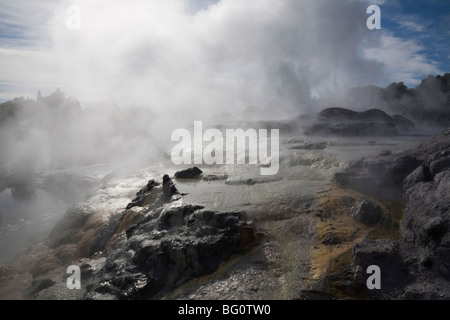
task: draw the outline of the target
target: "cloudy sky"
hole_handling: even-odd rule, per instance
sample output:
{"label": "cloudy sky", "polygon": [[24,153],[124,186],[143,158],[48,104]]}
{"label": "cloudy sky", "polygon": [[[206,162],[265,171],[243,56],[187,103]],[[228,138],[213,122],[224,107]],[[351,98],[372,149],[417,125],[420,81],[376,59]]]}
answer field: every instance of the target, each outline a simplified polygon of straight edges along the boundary
{"label": "cloudy sky", "polygon": [[[267,107],[275,102],[289,109],[308,104],[311,98],[324,96],[354,86],[372,84],[384,86],[394,81],[403,81],[413,87],[426,75],[450,72],[450,2],[446,0],[371,0],[130,0],[1,0],[0,5],[0,99],[4,101],[19,96],[34,98],[38,89],[46,96],[59,86],[64,92],[77,97],[82,101],[110,99],[121,104],[149,104],[165,110],[177,110],[181,105],[202,108],[213,105],[222,108],[256,105]],[[382,11],[382,30],[369,30],[366,26],[367,6],[378,3]],[[80,10],[80,29],[70,30],[66,24],[71,17],[66,9],[75,4]]]}

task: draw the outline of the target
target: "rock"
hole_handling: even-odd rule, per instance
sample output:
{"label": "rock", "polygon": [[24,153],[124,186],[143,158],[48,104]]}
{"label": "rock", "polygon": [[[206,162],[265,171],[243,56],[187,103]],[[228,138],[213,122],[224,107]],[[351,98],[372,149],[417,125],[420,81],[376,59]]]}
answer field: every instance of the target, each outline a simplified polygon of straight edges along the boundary
{"label": "rock", "polygon": [[215,181],[222,181],[227,180],[229,176],[225,174],[226,175],[207,175],[202,177],[203,181],[208,181],[206,182]]}
{"label": "rock", "polygon": [[406,177],[421,165],[421,161],[415,157],[407,156],[389,155],[391,156],[376,156],[364,158],[353,163],[342,172],[335,174],[335,180],[338,184],[356,189],[366,193],[372,194],[389,199],[397,200],[401,200],[403,189],[403,182]]}
{"label": "rock", "polygon": [[382,110],[377,109],[373,109],[362,112],[358,112],[343,108],[329,108],[320,112],[315,122],[307,127],[304,134],[311,135],[330,135],[353,136],[394,136],[399,134],[399,131],[405,132],[414,129],[414,123],[405,117],[397,115],[392,117]]}
{"label": "rock", "polygon": [[179,171],[175,173],[175,178],[178,179],[199,179],[201,178],[203,173],[198,167],[194,167],[194,168],[187,169],[182,171]]}
{"label": "rock", "polygon": [[[403,288],[407,286],[411,281],[407,263],[405,263],[401,248],[400,242],[395,240],[364,240],[353,248],[353,266],[355,282],[359,284],[366,292],[370,296],[378,298],[392,298],[401,296]],[[378,266],[381,271],[381,290],[371,290],[367,289],[366,282],[368,277],[367,272],[368,267],[373,265]]]}
{"label": "rock", "polygon": [[342,242],[342,241],[336,233],[330,231],[328,232],[327,232],[323,235],[321,240],[322,244],[329,245],[334,245],[341,244]]}
{"label": "rock", "polygon": [[403,116],[399,115],[393,115],[392,118],[394,122],[397,126],[399,128],[403,131],[407,131],[406,132],[414,130],[415,128],[416,127],[414,122]]}
{"label": "rock", "polygon": [[319,118],[327,120],[340,121],[356,120],[357,119],[357,115],[358,113],[352,110],[347,109],[343,108],[329,108],[322,110],[319,114]]}
{"label": "rock", "polygon": [[395,136],[399,134],[399,133],[395,125],[391,123],[363,122],[339,122],[335,123],[331,122],[329,123],[319,123],[313,125],[305,131],[305,135],[317,135],[336,136],[334,135],[343,136],[356,137],[379,136]]}
{"label": "rock", "polygon": [[159,298],[190,280],[215,272],[220,265],[234,255],[244,253],[259,243],[253,225],[245,222],[245,214],[241,212],[216,212],[205,210],[201,207],[189,205],[170,209],[162,212],[159,216],[150,216],[127,233],[127,240],[112,252],[107,259],[105,266],[88,280],[90,284],[86,298],[91,299],[102,299],[106,298],[123,299],[152,299]]}
{"label": "rock", "polygon": [[449,226],[448,227],[448,222],[443,219],[443,217],[439,216],[431,219],[425,224],[424,229],[427,238],[426,239],[434,242],[438,242],[439,241],[444,237],[448,230]]}
{"label": "rock", "polygon": [[41,279],[37,280],[34,280],[32,283],[31,287],[28,291],[27,296],[31,298],[32,298],[41,291],[50,287],[56,284],[56,283],[54,280],[50,279]]}
{"label": "rock", "polygon": [[[378,156],[366,158],[354,163],[341,174],[336,177],[338,182],[352,186],[360,191],[367,192],[384,197],[395,195],[396,201],[404,201],[405,207],[400,232],[402,240],[364,240],[354,248],[353,263],[356,281],[364,288],[367,277],[365,270],[370,265],[378,265],[382,271],[382,290],[365,291],[369,297],[388,299],[443,299],[450,296],[450,169],[448,161],[450,154],[450,128],[413,149],[383,157]],[[436,295],[436,287],[439,287],[439,295]]]}
{"label": "rock", "polygon": [[22,172],[18,173],[14,173],[6,177],[4,182],[6,187],[11,188],[11,194],[14,199],[21,200],[26,200],[33,199],[36,194],[36,184],[34,181],[34,173],[30,172]]}
{"label": "rock", "polygon": [[430,170],[428,166],[424,164],[422,164],[409,175],[407,177],[404,181],[403,183],[403,187],[405,190],[420,182],[429,182],[433,180],[433,176],[431,175]]}
{"label": "rock", "polygon": [[356,220],[366,225],[370,226],[379,222],[382,216],[382,211],[381,207],[367,200],[362,200],[364,201],[359,202],[356,206],[352,208],[352,217]]}
{"label": "rock", "polygon": [[328,147],[328,143],[327,142],[315,143],[307,142],[300,145],[299,145],[291,147],[291,149],[296,150],[323,150],[327,148]]}
{"label": "rock", "polygon": [[160,183],[155,182],[153,179],[148,182],[146,186],[141,189],[140,191],[136,193],[136,198],[132,200],[132,202],[128,204],[126,208],[127,210],[132,208],[136,206],[143,206],[144,203],[147,197],[154,188],[160,185]]}
{"label": "rock", "polygon": [[429,169],[431,176],[435,177],[438,174],[450,168],[450,157],[446,157],[438,160],[432,161],[429,166]]}
{"label": "rock", "polygon": [[279,181],[283,178],[281,177],[273,176],[275,177],[261,177],[251,178],[233,177],[229,177],[225,182],[225,184],[230,185],[245,185],[252,186],[258,184],[270,183]]}
{"label": "rock", "polygon": [[352,206],[354,204],[355,200],[353,197],[349,196],[343,196],[341,199],[342,203],[343,203],[348,207]]}
{"label": "rock", "polygon": [[168,175],[165,175],[163,178],[163,198],[166,200],[171,199],[172,196],[178,194],[179,194],[179,192]]}

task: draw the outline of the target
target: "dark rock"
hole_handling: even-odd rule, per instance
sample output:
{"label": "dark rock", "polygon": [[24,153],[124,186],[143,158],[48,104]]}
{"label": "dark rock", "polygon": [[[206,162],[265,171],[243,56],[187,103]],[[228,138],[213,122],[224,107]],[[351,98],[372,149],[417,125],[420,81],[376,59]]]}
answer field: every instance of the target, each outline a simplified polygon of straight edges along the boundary
{"label": "dark rock", "polygon": [[393,118],[383,111],[378,109],[371,109],[366,111],[358,113],[357,115],[357,119],[361,121],[367,121],[372,122],[370,121],[379,122],[384,122],[388,123],[393,122]]}
{"label": "dark rock", "polygon": [[279,181],[283,178],[282,177],[275,176],[271,177],[267,177],[261,178],[263,177],[251,178],[231,177],[226,180],[224,184],[231,185],[247,185],[252,186],[258,184],[270,183]]}
{"label": "dark rock", "polygon": [[201,178],[203,173],[198,167],[193,167],[195,168],[190,168],[186,170],[176,172],[175,174],[175,178],[178,179],[199,179]]}
{"label": "dark rock", "polygon": [[354,111],[348,109],[342,108],[329,108],[322,110],[319,114],[320,118],[328,120],[341,121],[356,120],[358,113]]}
{"label": "dark rock", "polygon": [[227,175],[207,175],[202,177],[203,181],[208,181],[206,182],[213,181],[220,181],[227,180],[229,176]]}
{"label": "dark rock", "polygon": [[393,123],[361,122],[339,122],[335,123],[331,122],[329,123],[320,123],[312,125],[309,129],[305,130],[305,135],[324,135],[328,136],[332,135],[345,136],[354,136],[358,137],[371,136],[395,136],[399,134],[399,133],[396,127]]}
{"label": "dark rock", "polygon": [[163,198],[167,200],[168,199],[169,199],[174,195],[179,194],[178,190],[177,189],[168,175],[165,175],[163,178]]}
{"label": "dark rock", "polygon": [[351,164],[347,169],[342,172],[335,175],[335,181],[339,184],[359,190],[363,192],[373,194],[390,199],[397,200],[401,200],[403,189],[403,180],[421,164],[420,160],[410,156],[399,157],[398,155],[393,155],[389,156],[377,156],[364,158]]}
{"label": "dark rock", "polygon": [[327,142],[315,143],[307,142],[300,145],[294,146],[290,149],[297,150],[323,150],[327,148],[328,147],[328,143]]}
{"label": "dark rock", "polygon": [[336,245],[342,243],[342,241],[338,236],[338,235],[333,232],[328,232],[323,235],[321,242],[326,245]]}
{"label": "dark rock", "polygon": [[359,202],[356,206],[352,208],[352,215],[354,219],[360,222],[369,226],[375,224],[379,222],[382,216],[382,211],[381,207],[367,200],[362,200],[364,201]]}
{"label": "dark rock", "polygon": [[367,291],[369,297],[395,299],[444,299],[450,296],[450,230],[450,169],[447,160],[450,154],[450,128],[415,148],[396,155],[370,157],[354,163],[342,175],[338,175],[336,180],[351,185],[359,190],[386,197],[396,192],[395,198],[405,203],[404,217],[401,223],[401,240],[366,240],[357,245],[354,250],[354,264],[355,278],[364,288],[364,282],[367,277],[364,273],[368,265],[378,265],[382,271],[382,290]]}
{"label": "dark rock", "polygon": [[56,284],[56,283],[54,280],[50,279],[41,279],[37,280],[34,280],[29,290],[28,291],[27,296],[31,298],[43,290],[48,288]]}
{"label": "dark rock", "polygon": [[399,115],[393,115],[392,118],[394,122],[397,126],[399,128],[403,130],[401,131],[410,131],[415,129],[415,123],[407,118],[403,116]]}
{"label": "dark rock", "polygon": [[123,299],[147,299],[160,298],[166,293],[194,278],[213,273],[224,262],[236,254],[242,254],[257,244],[258,240],[253,226],[245,221],[245,214],[241,212],[216,212],[205,210],[199,206],[184,206],[161,212],[159,216],[152,216],[142,222],[127,234],[129,239],[109,255],[104,267],[91,277],[89,291],[86,298],[97,299],[108,297]]}
{"label": "dark rock", "polygon": [[353,205],[355,201],[355,199],[353,197],[349,196],[345,196],[341,198],[342,202],[347,206],[349,207]]}
{"label": "dark rock", "polygon": [[424,229],[425,233],[427,237],[427,239],[429,239],[435,242],[441,240],[447,232],[448,230],[448,222],[444,220],[443,219],[443,218],[439,216],[428,220],[430,221],[425,224]]}
{"label": "dark rock", "polygon": [[408,189],[416,184],[420,182],[429,182],[433,180],[433,176],[431,175],[429,167],[425,164],[422,164],[409,175],[407,177],[404,181],[403,183],[403,187],[405,190]]}
{"label": "dark rock", "polygon": [[388,150],[380,152],[380,156],[388,156],[392,155],[392,152]]}
{"label": "dark rock", "polygon": [[[400,242],[395,240],[364,240],[356,245],[353,250],[353,260],[354,280],[365,289],[370,296],[374,296],[378,298],[391,298],[400,296],[404,287],[411,281],[408,266],[405,262],[402,253]],[[367,271],[368,267],[373,265],[378,266],[381,271],[381,290],[371,290],[367,289],[366,283],[368,276]]]}
{"label": "dark rock", "polygon": [[4,183],[7,188],[11,188],[11,194],[14,199],[21,200],[26,200],[31,199],[35,197],[36,185],[34,178],[34,173],[30,171],[18,172],[5,177]]}
{"label": "dark rock", "polygon": [[147,197],[152,190],[156,187],[160,185],[160,184],[156,182],[153,179],[148,182],[148,184],[144,187],[136,194],[136,198],[132,200],[132,202],[128,204],[126,208],[127,210],[132,208],[136,206],[143,206],[144,203]]}
{"label": "dark rock", "polygon": [[343,108],[329,108],[320,112],[316,121],[306,129],[305,134],[310,135],[330,135],[353,136],[394,136],[399,134],[399,130],[404,132],[414,129],[414,123],[408,119],[402,116],[398,116],[392,117],[383,111],[378,109],[373,109],[362,112],[358,112]]}
{"label": "dark rock", "polygon": [[429,171],[431,175],[431,176],[435,177],[438,174],[450,168],[450,157],[446,157],[435,161],[432,161],[429,166]]}

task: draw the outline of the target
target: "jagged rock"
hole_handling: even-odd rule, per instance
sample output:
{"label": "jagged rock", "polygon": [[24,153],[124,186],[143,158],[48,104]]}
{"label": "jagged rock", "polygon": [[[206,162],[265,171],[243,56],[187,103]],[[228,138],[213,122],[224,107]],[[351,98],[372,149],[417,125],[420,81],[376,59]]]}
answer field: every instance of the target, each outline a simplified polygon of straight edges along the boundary
{"label": "jagged rock", "polygon": [[409,175],[407,177],[404,181],[403,183],[403,187],[405,190],[420,182],[429,182],[433,180],[433,177],[430,172],[429,166],[425,165],[427,164],[422,164]]}
{"label": "jagged rock", "polygon": [[203,173],[198,167],[193,167],[195,168],[190,168],[185,170],[176,172],[175,174],[175,178],[178,179],[199,179],[201,178]]}
{"label": "jagged rock", "polygon": [[364,201],[359,202],[356,206],[352,208],[352,215],[354,219],[366,225],[370,226],[379,222],[382,216],[382,211],[381,207],[374,203],[367,200],[362,200]]}
{"label": "jagged rock", "polygon": [[[444,299],[450,296],[450,169],[448,161],[450,153],[450,128],[435,137],[413,149],[386,157],[370,157],[355,163],[337,177],[337,181],[351,186],[361,191],[387,197],[395,193],[395,198],[405,203],[404,217],[401,223],[401,232],[402,240],[379,240],[363,241],[354,248],[354,266],[355,278],[364,288],[364,282],[367,276],[363,274],[368,265],[378,265],[382,271],[382,291],[366,291],[370,297],[396,299]],[[439,283],[439,295],[436,294],[436,287],[429,283]]]}
{"label": "jagged rock", "polygon": [[185,206],[164,211],[158,216],[151,216],[142,222],[127,233],[127,240],[109,256],[104,267],[95,276],[91,277],[87,298],[92,299],[114,298],[127,299],[144,299],[159,298],[170,291],[190,280],[216,271],[219,266],[233,255],[244,253],[257,243],[257,237],[253,226],[245,221],[245,214],[241,212],[228,212],[222,213],[205,210],[199,206]]}
{"label": "jagged rock", "polygon": [[179,194],[179,192],[168,175],[165,175],[163,178],[163,198],[167,200],[168,199],[169,199],[174,195]]}
{"label": "jagged rock", "polygon": [[430,175],[434,177],[441,172],[446,170],[450,168],[450,157],[446,157],[438,160],[435,160],[430,163],[429,167]]}
{"label": "jagged rock", "polygon": [[132,202],[128,204],[126,208],[127,210],[132,208],[136,206],[142,206],[150,192],[156,187],[160,185],[160,183],[155,182],[153,179],[148,182],[146,186],[136,193],[136,198],[132,200]]}

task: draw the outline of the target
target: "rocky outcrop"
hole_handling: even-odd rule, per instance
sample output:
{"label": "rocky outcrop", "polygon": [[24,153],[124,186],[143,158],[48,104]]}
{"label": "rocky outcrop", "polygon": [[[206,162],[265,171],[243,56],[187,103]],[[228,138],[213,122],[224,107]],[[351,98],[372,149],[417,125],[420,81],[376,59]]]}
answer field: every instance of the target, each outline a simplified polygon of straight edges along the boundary
{"label": "rocky outcrop", "polygon": [[397,115],[392,117],[383,111],[378,109],[373,109],[362,112],[358,112],[343,108],[329,108],[320,112],[312,125],[308,125],[304,133],[308,135],[328,135],[351,136],[395,136],[402,132],[413,130],[415,126],[413,122],[402,116]]}
{"label": "rocky outcrop", "polygon": [[381,155],[364,158],[353,163],[344,171],[335,175],[335,181],[340,185],[356,189],[365,193],[374,194],[384,198],[396,200],[401,200],[403,192],[403,182],[405,178],[421,165],[424,155],[407,152],[400,155],[388,154],[384,153]]}
{"label": "rocky outcrop", "polygon": [[360,222],[369,226],[378,223],[380,220],[382,215],[382,211],[381,207],[367,200],[362,200],[364,201],[359,202],[356,206],[352,208],[352,215],[354,219]]}
{"label": "rocky outcrop", "polygon": [[354,248],[353,261],[355,280],[363,286],[362,270],[368,265],[378,265],[382,270],[384,287],[381,291],[367,291],[367,295],[379,298],[402,299],[450,299],[450,151],[450,128],[430,140],[413,149],[395,155],[371,157],[358,161],[335,177],[338,183],[369,193],[401,200],[405,203],[404,217],[401,223],[401,240],[383,240],[363,241]]}
{"label": "rocky outcrop", "polygon": [[148,214],[144,220],[126,231],[126,237],[108,257],[105,266],[89,279],[87,299],[143,299],[160,298],[177,287],[192,279],[212,273],[218,269],[221,264],[236,254],[244,253],[256,244],[257,240],[253,226],[245,221],[245,214],[241,212],[212,212],[201,207],[190,205]]}
{"label": "rocky outcrop", "polygon": [[[161,183],[151,179],[137,194],[133,201],[123,210],[106,217],[92,207],[82,205],[71,208],[53,230],[46,241],[38,244],[20,256],[7,268],[0,268],[0,296],[5,297],[34,299],[159,299],[191,280],[214,273],[232,257],[246,253],[260,242],[254,225],[248,221],[244,212],[238,211],[211,211],[201,206],[182,203],[182,197],[169,176],[165,175]],[[73,293],[65,287],[66,267],[73,264],[80,266],[82,277],[82,290]]]}
{"label": "rocky outcrop", "polygon": [[127,205],[126,209],[130,209],[136,206],[143,206],[147,197],[154,188],[160,185],[160,183],[156,182],[153,179],[148,182],[146,186],[136,193],[136,197],[132,200],[132,202]]}
{"label": "rocky outcrop", "polygon": [[198,167],[193,167],[195,168],[190,168],[185,170],[179,171],[175,173],[175,178],[178,179],[199,179],[201,178],[203,173]]}

